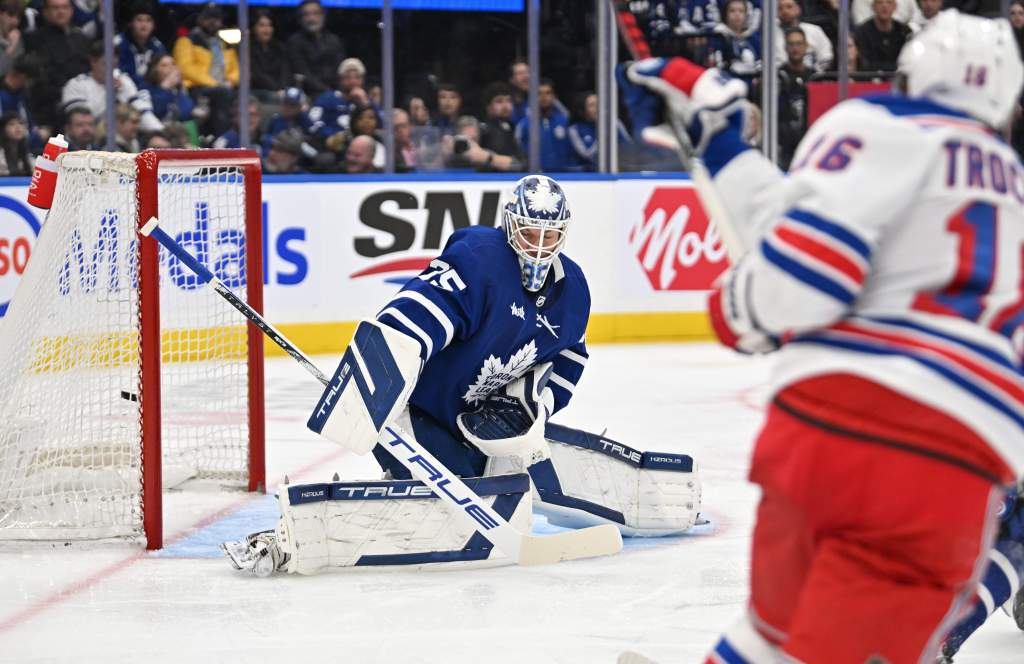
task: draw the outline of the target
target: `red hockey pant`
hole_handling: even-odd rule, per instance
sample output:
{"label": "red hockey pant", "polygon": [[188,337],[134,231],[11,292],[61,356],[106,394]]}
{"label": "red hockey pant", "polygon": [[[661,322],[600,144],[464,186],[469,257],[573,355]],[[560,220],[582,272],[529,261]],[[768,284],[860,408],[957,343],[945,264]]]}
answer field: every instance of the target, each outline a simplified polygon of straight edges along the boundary
{"label": "red hockey pant", "polygon": [[760,634],[806,664],[915,664],[933,660],[943,635],[968,602],[992,540],[998,494],[994,485],[1011,475],[976,434],[952,418],[871,382],[840,374],[811,379],[786,389],[776,397],[756,445],[750,479],[763,488],[753,540],[751,609]]}

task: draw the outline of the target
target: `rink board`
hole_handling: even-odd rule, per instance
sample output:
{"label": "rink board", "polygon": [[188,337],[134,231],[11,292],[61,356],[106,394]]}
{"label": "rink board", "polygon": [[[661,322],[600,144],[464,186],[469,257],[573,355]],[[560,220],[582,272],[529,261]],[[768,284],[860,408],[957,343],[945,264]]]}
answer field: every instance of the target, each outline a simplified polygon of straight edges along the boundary
{"label": "rink board", "polygon": [[[307,352],[333,352],[344,348],[357,320],[374,315],[402,284],[422,270],[456,229],[472,225],[500,226],[503,199],[516,177],[468,175],[428,178],[412,176],[342,176],[266,177],[263,184],[265,315]],[[708,339],[711,331],[704,309],[708,287],[727,264],[724,252],[687,178],[675,173],[650,176],[561,176],[574,217],[565,252],[583,267],[590,285],[593,312],[587,336],[590,343]],[[0,188],[0,316],[14,292],[44,215],[23,203],[28,180],[7,180]],[[210,242],[210,262],[217,262],[217,242]]]}

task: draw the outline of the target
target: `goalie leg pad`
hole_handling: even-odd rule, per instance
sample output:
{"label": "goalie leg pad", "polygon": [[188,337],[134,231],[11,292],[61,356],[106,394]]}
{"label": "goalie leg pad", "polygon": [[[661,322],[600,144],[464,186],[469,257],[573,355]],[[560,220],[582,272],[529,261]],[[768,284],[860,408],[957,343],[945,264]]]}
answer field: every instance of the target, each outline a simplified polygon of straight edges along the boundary
{"label": "goalie leg pad", "polygon": [[[286,568],[289,573],[312,574],[335,568],[374,566],[421,567],[455,563],[464,566],[491,566],[511,563],[486,538],[467,525],[423,483],[413,480],[389,481],[343,482],[291,486],[279,494],[282,516],[279,528],[281,550],[289,556]],[[530,531],[532,510],[528,475],[520,474],[465,479],[466,485],[490,503],[491,507],[515,527],[526,532]]]}
{"label": "goalie leg pad", "polygon": [[[625,536],[662,536],[686,532],[696,523],[700,510],[701,485],[694,462],[690,456],[665,453],[642,452],[602,436],[548,423],[546,437],[551,447],[551,458],[533,465],[528,468],[533,483],[536,509],[556,525],[575,527],[614,523]],[[516,470],[516,459],[497,457],[490,460],[487,473]]]}
{"label": "goalie leg pad", "polygon": [[420,342],[376,321],[363,321],[359,325],[334,375],[328,384],[307,424],[311,430],[359,454],[364,454],[372,449],[382,428],[402,411],[416,383],[421,364]]}

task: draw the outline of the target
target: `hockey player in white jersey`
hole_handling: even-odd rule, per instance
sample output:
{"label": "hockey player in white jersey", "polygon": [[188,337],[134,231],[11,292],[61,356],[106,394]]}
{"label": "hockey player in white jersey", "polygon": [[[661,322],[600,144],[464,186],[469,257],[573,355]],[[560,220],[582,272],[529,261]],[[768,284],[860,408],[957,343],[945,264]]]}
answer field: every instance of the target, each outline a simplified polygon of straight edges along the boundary
{"label": "hockey player in white jersey", "polygon": [[226,543],[223,548],[237,568],[263,575],[278,570],[311,574],[332,567],[500,562],[489,539],[468,526],[398,461],[378,435],[387,423],[396,423],[447,468],[488,501],[495,513],[525,533],[531,530],[532,504],[555,524],[570,526],[613,524],[625,535],[661,535],[687,531],[696,521],[701,488],[690,456],[642,452],[604,437],[548,423],[547,418],[569,404],[588,358],[584,337],[591,301],[583,270],[562,252],[572,216],[560,185],[546,176],[530,175],[517,182],[503,209],[504,230],[476,226],[457,231],[422,275],[409,281],[371,320],[361,323],[343,361],[308,423],[312,430],[356,452],[372,451],[386,473],[385,480],[294,486],[281,488],[282,518],[276,532],[254,534],[243,541]]}
{"label": "hockey player in white jersey", "polygon": [[700,153],[746,253],[720,280],[708,305],[719,340],[743,353],[776,353],[772,402],[754,450],[750,478],[763,489],[753,539],[750,599],[746,616],[715,645],[706,662],[737,664],[794,661],[817,664],[916,664],[935,660],[943,636],[968,605],[995,534],[996,505],[1024,467],[1024,385],[1014,339],[1024,318],[1024,165],[997,133],[1009,120],[1024,79],[1024,72],[1009,24],[946,11],[904,48],[899,59],[905,94],[867,97],[841,103],[810,127],[786,176],[741,140],[739,130],[746,85],[678,58],[638,61],[627,70],[631,81],[662,97],[678,137]]}

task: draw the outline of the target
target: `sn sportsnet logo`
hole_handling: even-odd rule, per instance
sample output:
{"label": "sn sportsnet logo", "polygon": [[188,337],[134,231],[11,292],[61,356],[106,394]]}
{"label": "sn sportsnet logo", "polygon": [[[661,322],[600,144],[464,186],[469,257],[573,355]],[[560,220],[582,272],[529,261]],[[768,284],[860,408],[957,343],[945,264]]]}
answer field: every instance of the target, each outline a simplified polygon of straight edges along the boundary
{"label": "sn sportsnet logo", "polygon": [[403,285],[416,274],[428,267],[432,258],[439,254],[451,232],[474,225],[493,227],[498,226],[501,191],[415,191],[395,189],[375,192],[367,196],[360,202],[358,214],[361,232],[356,234],[353,247],[356,254],[368,260],[368,265],[357,270],[350,275],[352,279],[373,276],[398,285]]}
{"label": "sn sportsnet logo", "polygon": [[711,224],[692,187],[659,187],[654,189],[643,211],[643,217],[629,230],[629,243],[652,287],[657,291],[709,290],[714,280],[727,268],[726,253],[716,230]]}

